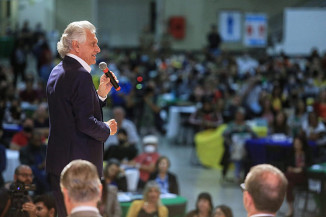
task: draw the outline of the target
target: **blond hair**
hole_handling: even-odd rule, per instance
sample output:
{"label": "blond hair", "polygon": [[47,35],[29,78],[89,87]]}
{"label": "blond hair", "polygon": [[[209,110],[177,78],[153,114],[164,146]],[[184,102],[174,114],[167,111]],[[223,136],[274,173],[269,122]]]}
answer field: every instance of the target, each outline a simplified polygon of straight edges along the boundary
{"label": "blond hair", "polygon": [[97,170],[95,166],[91,163],[85,160],[74,160],[65,167],[61,173],[60,181],[60,185],[63,190],[63,188],[67,189],[69,197],[75,202],[79,203],[82,202],[86,202],[99,200],[101,196],[100,184],[101,185]]}
{"label": "blond hair", "polygon": [[64,31],[59,42],[57,44],[57,48],[58,52],[63,59],[67,53],[69,53],[72,47],[72,41],[75,40],[79,42],[80,43],[82,43],[86,41],[86,29],[90,30],[90,32],[95,34],[96,30],[95,26],[88,21],[77,21],[69,24]]}

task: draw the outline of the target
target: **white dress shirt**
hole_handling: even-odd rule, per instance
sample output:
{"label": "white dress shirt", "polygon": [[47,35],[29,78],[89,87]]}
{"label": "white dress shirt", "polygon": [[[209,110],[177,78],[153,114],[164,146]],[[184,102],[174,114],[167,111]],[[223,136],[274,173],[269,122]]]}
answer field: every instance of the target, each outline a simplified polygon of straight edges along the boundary
{"label": "white dress shirt", "polygon": [[71,214],[78,212],[85,211],[90,211],[95,212],[99,214],[99,210],[95,207],[91,206],[78,206],[74,208],[73,208],[71,212]]}
{"label": "white dress shirt", "polygon": [[[73,54],[69,53],[66,54],[66,55],[76,60],[82,65],[84,69],[90,73],[91,72],[91,68],[84,60],[77,56]],[[101,101],[105,101],[107,97],[107,96],[104,98],[98,95],[98,96]]]}

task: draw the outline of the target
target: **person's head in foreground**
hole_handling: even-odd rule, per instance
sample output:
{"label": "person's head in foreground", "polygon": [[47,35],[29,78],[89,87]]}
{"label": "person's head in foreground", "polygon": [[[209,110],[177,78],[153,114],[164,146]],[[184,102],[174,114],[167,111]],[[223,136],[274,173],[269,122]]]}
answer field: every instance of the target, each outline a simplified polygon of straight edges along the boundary
{"label": "person's head in foreground", "polygon": [[215,207],[213,213],[212,212],[212,217],[233,217],[232,209],[229,207],[225,205],[220,205]]}
{"label": "person's head in foreground", "polygon": [[69,24],[62,35],[61,39],[57,44],[57,48],[58,52],[63,59],[66,55],[68,53],[74,54],[84,60],[88,65],[92,65],[96,63],[96,54],[100,52],[100,48],[98,46],[98,40],[95,34],[96,33],[96,29],[94,25],[87,21],[77,21]]}
{"label": "person's head in foreground", "polygon": [[143,195],[144,201],[153,204],[158,204],[156,205],[161,206],[160,193],[160,188],[158,184],[154,181],[148,181],[143,191]]}
{"label": "person's head in foreground", "polygon": [[54,197],[50,194],[44,194],[38,196],[34,199],[34,203],[36,207],[36,217],[56,217],[57,215],[56,210],[56,206]]}
{"label": "person's head in foreground", "polygon": [[263,164],[252,167],[250,171],[246,176],[245,183],[241,184],[241,187],[243,191],[243,203],[246,210],[249,216],[257,214],[268,214],[275,215],[283,203],[286,192],[287,186],[287,180],[283,173],[280,170],[273,166],[268,164]]}
{"label": "person's head in foreground", "polygon": [[68,215],[70,215],[74,208],[81,206],[91,206],[96,208],[97,204],[101,197],[102,186],[100,181],[96,167],[91,163],[85,160],[74,160],[65,167],[61,173],[60,182],[61,189],[64,196],[64,200]]}
{"label": "person's head in foreground", "polygon": [[212,199],[210,194],[206,192],[203,192],[198,195],[196,203],[196,213],[199,214],[207,216],[211,216],[213,210],[213,206]]}

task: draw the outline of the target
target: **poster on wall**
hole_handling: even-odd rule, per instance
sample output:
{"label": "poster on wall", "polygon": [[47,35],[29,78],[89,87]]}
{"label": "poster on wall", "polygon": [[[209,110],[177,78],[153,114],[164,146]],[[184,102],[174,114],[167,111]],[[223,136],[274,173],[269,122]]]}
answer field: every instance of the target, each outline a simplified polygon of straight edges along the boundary
{"label": "poster on wall", "polygon": [[265,47],[267,43],[267,16],[264,14],[246,14],[245,16],[244,31],[244,45],[250,47]]}
{"label": "poster on wall", "polygon": [[221,13],[220,11],[219,22],[219,31],[223,40],[223,42],[236,42],[241,40],[241,13],[237,11],[222,11]]}

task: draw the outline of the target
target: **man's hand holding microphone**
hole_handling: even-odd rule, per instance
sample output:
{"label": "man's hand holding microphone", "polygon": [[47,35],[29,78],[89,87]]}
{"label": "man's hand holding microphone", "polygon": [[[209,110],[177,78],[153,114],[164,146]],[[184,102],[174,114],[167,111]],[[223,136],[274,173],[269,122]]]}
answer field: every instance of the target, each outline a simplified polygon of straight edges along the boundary
{"label": "man's hand holding microphone", "polygon": [[[117,78],[112,71],[109,71],[107,67],[107,64],[103,62],[102,61],[99,65],[100,69],[105,73],[101,76],[100,81],[100,83],[97,91],[99,96],[105,99],[113,86],[118,92],[120,90],[120,86],[119,86]],[[116,134],[117,130],[117,122],[113,119],[108,120],[110,121],[105,122],[110,128],[110,135],[112,135]]]}

